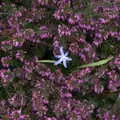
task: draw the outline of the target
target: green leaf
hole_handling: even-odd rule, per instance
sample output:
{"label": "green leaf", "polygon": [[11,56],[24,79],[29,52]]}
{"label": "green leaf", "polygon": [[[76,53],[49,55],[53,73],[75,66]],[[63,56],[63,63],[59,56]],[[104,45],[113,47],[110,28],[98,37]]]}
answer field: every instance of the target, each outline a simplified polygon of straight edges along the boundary
{"label": "green leaf", "polygon": [[112,113],[117,114],[120,116],[120,98],[118,97],[116,101],[116,103],[115,101],[111,111]]}
{"label": "green leaf", "polygon": [[93,67],[99,66],[103,65],[107,63],[113,59],[113,57],[113,56],[106,59],[101,60],[97,62],[92,63],[79,66],[78,69],[80,68]]}
{"label": "green leaf", "polygon": [[10,60],[10,64],[15,68],[20,67],[22,66],[22,62],[16,59],[15,59],[11,61]]}

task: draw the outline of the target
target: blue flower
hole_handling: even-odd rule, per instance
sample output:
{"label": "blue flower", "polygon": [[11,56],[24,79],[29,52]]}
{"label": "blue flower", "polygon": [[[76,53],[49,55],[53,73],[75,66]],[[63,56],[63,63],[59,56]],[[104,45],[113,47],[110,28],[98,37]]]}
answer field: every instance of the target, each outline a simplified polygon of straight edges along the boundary
{"label": "blue flower", "polygon": [[58,55],[54,56],[58,59],[54,64],[57,65],[63,63],[64,67],[67,68],[67,61],[71,61],[73,60],[69,57],[66,56],[68,56],[68,52],[64,52],[63,47],[60,47],[60,55]]}

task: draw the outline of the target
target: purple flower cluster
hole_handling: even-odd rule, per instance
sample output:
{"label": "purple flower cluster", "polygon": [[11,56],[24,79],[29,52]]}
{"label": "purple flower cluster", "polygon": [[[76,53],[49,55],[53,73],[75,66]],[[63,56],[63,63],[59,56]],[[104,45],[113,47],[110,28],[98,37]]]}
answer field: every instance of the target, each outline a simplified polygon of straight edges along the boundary
{"label": "purple flower cluster", "polygon": [[[27,2],[23,0],[12,0],[14,1],[0,2],[0,10],[4,11],[0,15],[0,92],[0,120],[95,120],[120,120],[120,103],[115,103],[118,101],[120,93],[120,0],[45,0],[26,0]],[[94,67],[79,68],[80,65],[92,63],[100,60],[113,55],[114,59],[105,65]],[[56,66],[53,64],[36,62],[39,60],[55,60],[55,55],[61,60],[56,65],[62,62],[66,68],[66,69],[61,65]],[[69,57],[67,57],[68,53],[61,55],[61,46],[69,52]],[[67,67],[66,61],[63,61],[65,57],[71,61]],[[7,11],[7,15],[3,13]],[[32,4],[27,7],[29,3]]]}

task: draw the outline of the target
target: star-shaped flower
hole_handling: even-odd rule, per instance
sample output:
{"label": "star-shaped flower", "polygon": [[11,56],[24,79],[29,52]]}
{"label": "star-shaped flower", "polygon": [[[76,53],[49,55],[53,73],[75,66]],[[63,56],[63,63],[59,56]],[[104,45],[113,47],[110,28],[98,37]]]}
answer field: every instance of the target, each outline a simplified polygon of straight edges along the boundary
{"label": "star-shaped flower", "polygon": [[66,56],[68,56],[68,52],[65,53],[62,46],[61,48],[60,46],[60,55],[58,55],[54,56],[58,59],[60,60],[58,60],[53,64],[57,65],[63,63],[64,67],[67,68],[67,61],[71,61],[73,60],[69,57]]}

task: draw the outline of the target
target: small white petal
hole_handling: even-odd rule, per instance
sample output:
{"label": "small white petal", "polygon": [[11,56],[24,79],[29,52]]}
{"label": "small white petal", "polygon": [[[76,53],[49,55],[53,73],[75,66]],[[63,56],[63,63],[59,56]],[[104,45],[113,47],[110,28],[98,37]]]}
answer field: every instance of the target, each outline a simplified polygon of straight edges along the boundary
{"label": "small white petal", "polygon": [[62,59],[57,60],[54,64],[57,65],[61,63],[62,61]]}
{"label": "small white petal", "polygon": [[66,57],[67,62],[68,61],[72,61],[72,59],[68,57]]}
{"label": "small white petal", "polygon": [[61,55],[55,55],[56,58],[61,58]]}
{"label": "small white petal", "polygon": [[67,51],[64,55],[67,57],[68,56],[68,52]]}
{"label": "small white petal", "polygon": [[60,47],[60,54],[63,55],[64,55],[64,52],[63,47]]}
{"label": "small white petal", "polygon": [[63,60],[63,64],[66,69],[67,67],[67,65],[66,60]]}

